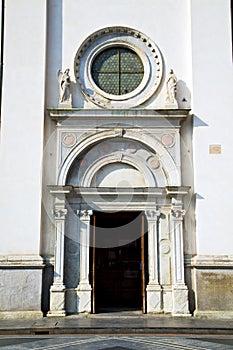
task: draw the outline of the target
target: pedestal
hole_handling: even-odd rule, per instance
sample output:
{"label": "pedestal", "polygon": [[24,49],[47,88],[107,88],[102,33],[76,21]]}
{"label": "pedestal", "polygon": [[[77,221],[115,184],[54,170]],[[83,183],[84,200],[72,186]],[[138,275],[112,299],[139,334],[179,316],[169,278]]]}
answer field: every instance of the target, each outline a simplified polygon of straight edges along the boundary
{"label": "pedestal", "polygon": [[49,317],[53,316],[54,317],[66,316],[65,307],[65,287],[66,286],[58,284],[60,285],[52,285],[50,289],[50,310],[47,315]]}
{"label": "pedestal", "polygon": [[162,298],[162,290],[160,286],[158,285],[149,284],[146,289],[147,295],[147,313],[161,313],[162,311],[161,304]]}
{"label": "pedestal", "polygon": [[172,315],[175,316],[186,316],[184,317],[191,316],[191,315],[189,311],[188,304],[188,290],[186,286],[184,285],[180,286],[173,286],[173,306]]}
{"label": "pedestal", "polygon": [[91,293],[92,289],[90,285],[91,284],[79,284],[78,288],[76,289],[77,297],[77,309],[78,313],[91,313]]}

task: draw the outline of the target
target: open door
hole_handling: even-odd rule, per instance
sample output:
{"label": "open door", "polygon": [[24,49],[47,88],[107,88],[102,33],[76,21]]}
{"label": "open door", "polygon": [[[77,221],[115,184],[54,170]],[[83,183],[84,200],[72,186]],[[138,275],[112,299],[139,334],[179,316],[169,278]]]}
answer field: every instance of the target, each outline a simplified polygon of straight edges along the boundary
{"label": "open door", "polygon": [[[117,311],[140,310],[146,314],[146,304],[147,256],[145,246],[147,243],[145,232],[145,222],[144,215],[139,212],[131,212],[103,213],[95,212],[93,216],[91,241],[92,247],[90,257],[92,293],[92,313]],[[114,234],[114,238],[119,243],[115,245],[102,247],[100,235],[104,226],[105,234],[103,244],[112,232],[111,227],[115,229]],[[128,240],[128,243],[124,244]]]}
{"label": "open door", "polygon": [[91,274],[92,282],[91,280],[92,290],[92,313],[96,313],[95,308],[95,263],[96,241],[96,216],[94,213],[93,218],[93,226],[92,249],[92,269]]}
{"label": "open door", "polygon": [[145,272],[146,274],[145,267],[145,219],[143,214],[141,217],[141,283],[142,301],[142,312],[145,313],[146,313],[146,279]]}

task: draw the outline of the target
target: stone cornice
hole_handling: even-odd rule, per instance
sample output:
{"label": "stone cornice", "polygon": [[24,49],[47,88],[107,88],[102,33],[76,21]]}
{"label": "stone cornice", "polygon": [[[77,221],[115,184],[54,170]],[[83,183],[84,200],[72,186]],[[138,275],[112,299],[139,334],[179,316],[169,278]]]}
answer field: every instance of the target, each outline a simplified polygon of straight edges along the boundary
{"label": "stone cornice", "polygon": [[233,266],[233,255],[196,255],[198,256],[190,257],[185,257],[185,265],[186,267],[195,268],[221,268],[232,268]]}
{"label": "stone cornice", "polygon": [[161,187],[149,188],[150,187],[144,188],[115,188],[101,187],[97,188],[95,187],[85,188],[69,186],[61,186],[51,185],[47,187],[49,191],[52,195],[56,196],[63,195],[61,194],[77,197],[79,197],[83,195],[88,196],[105,196],[120,195],[125,196],[123,195],[141,196],[162,197],[166,197],[183,196],[189,193],[190,187],[186,186]]}
{"label": "stone cornice", "polygon": [[46,263],[42,257],[37,255],[0,255],[0,267],[23,267],[40,268],[44,267]]}
{"label": "stone cornice", "polygon": [[146,109],[142,108],[122,109],[94,109],[72,108],[52,108],[48,107],[47,110],[51,119],[56,121],[60,121],[68,119],[77,120],[88,117],[90,119],[104,118],[108,119],[109,117],[125,118],[146,118],[155,119],[166,118],[170,120],[178,120],[180,121],[186,119],[190,112],[190,109]]}

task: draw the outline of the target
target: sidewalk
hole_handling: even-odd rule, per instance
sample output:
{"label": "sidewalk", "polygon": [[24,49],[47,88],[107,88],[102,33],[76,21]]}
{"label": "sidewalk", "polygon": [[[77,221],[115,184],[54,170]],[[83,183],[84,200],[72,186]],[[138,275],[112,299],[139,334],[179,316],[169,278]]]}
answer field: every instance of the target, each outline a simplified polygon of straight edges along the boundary
{"label": "sidewalk", "polygon": [[127,335],[144,334],[158,335],[167,334],[198,334],[233,335],[233,320],[223,319],[200,319],[191,317],[189,318],[176,318],[157,316],[146,315],[134,316],[117,316],[113,314],[104,315],[104,314],[99,315],[77,316],[70,316],[62,318],[44,318],[33,320],[25,320],[21,319],[13,320],[0,320],[0,335],[41,335],[58,334],[62,335],[71,334],[102,334],[106,335],[119,334],[129,334]]}

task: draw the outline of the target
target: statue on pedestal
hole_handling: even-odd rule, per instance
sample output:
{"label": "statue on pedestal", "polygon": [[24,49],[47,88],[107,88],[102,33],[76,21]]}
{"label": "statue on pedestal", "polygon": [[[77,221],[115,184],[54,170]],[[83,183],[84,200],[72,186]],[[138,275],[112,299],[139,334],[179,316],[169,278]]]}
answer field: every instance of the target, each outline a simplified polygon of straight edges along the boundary
{"label": "statue on pedestal", "polygon": [[167,107],[177,108],[176,93],[177,78],[172,68],[169,73],[169,75],[166,82],[167,93],[166,104]]}
{"label": "statue on pedestal", "polygon": [[62,106],[66,105],[66,107],[71,107],[71,97],[70,86],[71,82],[70,80],[69,69],[67,69],[63,72],[60,70],[58,70],[57,76],[59,84],[60,92],[59,105],[63,105]]}

